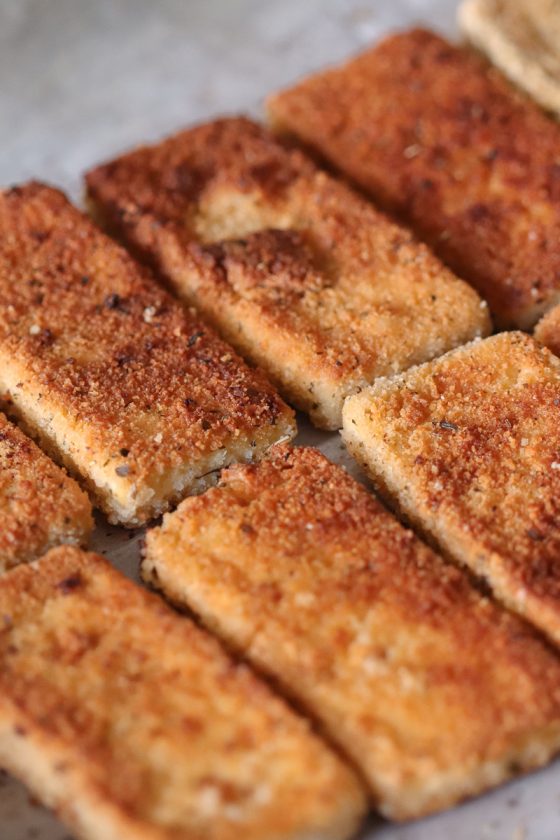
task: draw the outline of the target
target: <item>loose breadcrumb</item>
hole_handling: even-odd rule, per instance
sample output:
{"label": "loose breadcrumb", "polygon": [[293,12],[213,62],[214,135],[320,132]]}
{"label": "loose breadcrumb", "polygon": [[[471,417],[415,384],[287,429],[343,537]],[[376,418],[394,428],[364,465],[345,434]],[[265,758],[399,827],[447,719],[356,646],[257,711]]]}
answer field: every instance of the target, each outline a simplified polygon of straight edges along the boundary
{"label": "loose breadcrumb", "polygon": [[530,328],[545,311],[560,300],[560,252],[556,244],[560,234],[560,126],[544,114],[537,105],[511,87],[501,74],[473,51],[454,46],[430,31],[416,29],[389,37],[342,66],[322,72],[271,98],[267,106],[276,129],[294,134],[365,189],[384,206],[402,214],[460,276],[470,281],[488,302],[498,324],[503,327]]}
{"label": "loose breadcrumb", "polygon": [[314,422],[323,428],[340,429],[343,398],[382,375],[397,372],[489,331],[489,315],[474,292],[450,273],[409,231],[394,224],[350,188],[319,170],[301,152],[287,149],[260,126],[244,118],[220,119],[182,132],[154,146],[141,148],[91,171],[87,176],[88,195],[96,216],[153,264],[178,294],[192,304],[245,356],[262,366],[292,403],[309,413]]}
{"label": "loose breadcrumb", "polygon": [[193,313],[174,300],[119,246],[102,233],[57,190],[36,183],[0,192],[0,386],[5,409],[16,416],[52,455],[80,477],[111,521],[131,526],[144,523],[187,494],[207,486],[217,469],[233,461],[247,461],[260,456],[270,445],[295,433],[293,415],[261,373],[252,370]]}
{"label": "loose breadcrumb", "polygon": [[353,834],[364,811],[364,793],[352,772],[311,732],[308,723],[296,715],[246,668],[226,655],[215,640],[123,576],[98,556],[67,548],[53,550],[38,563],[20,567],[0,579],[0,764],[26,783],[35,795],[58,814],[79,840],[240,840],[344,839]]}
{"label": "loose breadcrumb", "polygon": [[505,780],[518,771],[545,763],[560,747],[560,663],[525,623],[489,601],[472,586],[466,574],[437,556],[382,508],[378,501],[337,466],[313,449],[277,447],[258,465],[224,470],[219,485],[199,497],[186,500],[156,528],[148,532],[141,574],[177,604],[191,608],[212,629],[272,677],[315,718],[364,773],[376,806],[389,818],[408,819],[445,807]]}
{"label": "loose breadcrumb", "polygon": [[489,583],[497,597],[545,631],[557,644],[560,639],[560,361],[528,336],[520,333],[505,333],[467,346],[397,377],[380,381],[345,403],[343,437],[350,450],[369,473],[382,493],[458,562],[464,563]]}

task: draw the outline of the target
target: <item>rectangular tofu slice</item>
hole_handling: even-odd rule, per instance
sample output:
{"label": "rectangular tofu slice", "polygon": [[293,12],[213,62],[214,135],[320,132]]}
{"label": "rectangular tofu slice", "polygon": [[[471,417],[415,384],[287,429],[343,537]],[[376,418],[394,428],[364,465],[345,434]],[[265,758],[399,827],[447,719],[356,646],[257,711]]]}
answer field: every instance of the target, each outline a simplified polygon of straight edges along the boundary
{"label": "rectangular tofu slice", "polygon": [[560,16],[556,0],[463,0],[458,11],[459,24],[463,32],[473,45],[479,49],[512,80],[546,108],[560,115]]}
{"label": "rectangular tofu slice", "polygon": [[148,532],[142,570],[143,577],[177,603],[196,611],[204,623],[276,681],[309,712],[362,771],[377,807],[387,818],[409,819],[449,806],[509,778],[513,773],[546,763],[560,747],[560,662],[522,621],[492,603],[471,585],[466,574],[438,557],[392,517],[369,492],[314,449],[276,447],[257,467],[232,467],[222,473],[220,484],[199,497],[186,500],[156,528]]}
{"label": "rectangular tofu slice", "polygon": [[459,275],[473,284],[489,304],[499,326],[530,328],[545,310],[560,300],[560,252],[556,244],[560,234],[560,127],[474,52],[454,46],[429,31],[413,30],[390,37],[340,67],[324,71],[269,99],[268,108],[276,129],[294,134],[352,179],[380,203],[405,217]]}
{"label": "rectangular tofu slice", "polygon": [[487,581],[497,597],[543,630],[560,645],[560,361],[525,334],[513,332],[475,342],[399,376],[383,380],[345,403],[343,435],[346,445],[370,475],[382,494],[437,544],[451,558],[466,565]]}
{"label": "rectangular tofu slice", "polygon": [[486,305],[404,229],[391,222],[351,189],[318,169],[302,153],[284,147],[259,125],[244,118],[221,119],[180,133],[155,146],[140,148],[87,174],[88,195],[97,218],[150,261],[178,295],[196,306],[210,322],[241,354],[263,367],[291,403],[309,413],[315,425],[329,429],[341,428],[342,400],[379,376],[402,370],[490,331]]}
{"label": "rectangular tofu slice", "polygon": [[311,729],[243,665],[232,660],[211,637],[113,569],[103,558],[71,548],[55,549],[37,563],[21,567],[0,579],[0,764],[24,782],[41,801],[55,810],[79,840],[260,840],[347,838],[356,828],[364,810],[365,797],[357,778]]}
{"label": "rectangular tofu slice", "polygon": [[0,574],[20,563],[35,560],[52,547],[63,543],[86,544],[93,525],[90,502],[86,494],[28,438],[0,413]]}
{"label": "rectangular tofu slice", "polygon": [[0,394],[4,404],[57,460],[83,479],[95,501],[113,522],[133,527],[155,517],[178,499],[209,484],[214,470],[234,461],[259,457],[270,445],[295,433],[294,415],[261,374],[249,369],[221,339],[157,285],[150,274],[68,202],[61,192],[40,184],[33,183],[0,193]]}

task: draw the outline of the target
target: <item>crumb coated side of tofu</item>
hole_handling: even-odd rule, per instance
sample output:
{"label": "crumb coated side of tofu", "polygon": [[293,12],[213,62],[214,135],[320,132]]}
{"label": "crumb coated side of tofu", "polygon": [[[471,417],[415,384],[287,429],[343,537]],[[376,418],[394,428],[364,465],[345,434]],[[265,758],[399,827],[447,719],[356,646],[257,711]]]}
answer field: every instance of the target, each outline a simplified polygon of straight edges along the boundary
{"label": "crumb coated side of tofu", "polygon": [[207,485],[215,471],[231,461],[246,461],[260,456],[268,446],[295,433],[294,415],[261,373],[251,369],[190,310],[183,307],[155,283],[151,275],[69,203],[61,192],[35,182],[0,193],[0,388],[4,407],[53,455],[81,479],[112,522],[136,526],[157,515],[178,499]]}
{"label": "crumb coated side of tofu", "polygon": [[0,573],[20,563],[35,560],[52,547],[62,543],[85,545],[93,527],[91,507],[88,497],[66,473],[41,452],[39,448],[0,413]]}
{"label": "crumb coated side of tofu", "polygon": [[343,399],[380,376],[395,372],[438,355],[490,330],[487,306],[408,231],[392,222],[346,185],[324,173],[299,151],[287,148],[261,126],[245,118],[226,118],[188,129],[152,147],[143,147],[90,171],[86,177],[89,200],[98,219],[148,260],[179,296],[194,304],[222,335],[246,357],[263,367],[291,403],[309,413],[316,426],[340,429]]}
{"label": "crumb coated side of tofu", "polygon": [[486,579],[497,597],[545,631],[558,644],[560,639],[560,360],[523,333],[503,333],[459,349],[397,377],[381,381],[345,403],[343,436],[348,448],[371,476],[380,491],[449,555]]}
{"label": "crumb coated side of tofu", "polygon": [[79,840],[237,840],[241,836],[246,840],[344,840],[354,834],[365,809],[364,791],[351,770],[312,732],[311,728],[246,667],[230,658],[213,638],[113,569],[103,558],[68,548],[53,550],[41,560],[8,573],[0,581],[0,764],[26,783],[39,800],[52,807]]}
{"label": "crumb coated side of tofu", "polygon": [[296,135],[385,206],[403,215],[459,275],[472,283],[486,300],[499,326],[529,329],[560,297],[560,252],[556,246],[560,230],[560,168],[558,162],[560,126],[544,114],[537,105],[511,87],[500,73],[474,52],[451,44],[432,32],[416,28],[390,37],[341,66],[321,72],[270,98],[267,108],[277,130]]}
{"label": "crumb coated side of tofu", "polygon": [[195,611],[209,627],[271,677],[314,717],[364,774],[376,807],[390,819],[410,819],[441,809],[503,781],[516,772],[545,763],[560,748],[560,663],[526,623],[499,607],[473,587],[466,573],[443,561],[393,518],[367,490],[314,449],[276,447],[258,465],[225,469],[218,486],[199,497],[188,499],[147,534],[142,570],[143,578],[163,591],[174,602]]}

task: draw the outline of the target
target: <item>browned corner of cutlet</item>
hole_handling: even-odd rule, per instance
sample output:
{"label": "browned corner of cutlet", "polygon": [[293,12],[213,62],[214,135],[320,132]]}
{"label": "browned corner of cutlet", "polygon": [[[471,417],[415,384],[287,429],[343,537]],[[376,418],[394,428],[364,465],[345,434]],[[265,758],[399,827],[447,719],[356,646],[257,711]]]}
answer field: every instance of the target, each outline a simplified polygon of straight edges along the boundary
{"label": "browned corner of cutlet", "polygon": [[79,840],[239,840],[300,840],[308,836],[324,840],[345,840],[355,832],[365,808],[363,789],[353,773],[312,731],[308,723],[297,715],[244,665],[232,660],[212,637],[112,568],[105,559],[70,548],[53,550],[37,563],[19,567],[0,579],[0,764],[27,784],[36,797],[54,809]]}
{"label": "browned corner of cutlet", "polygon": [[343,436],[348,447],[387,498],[442,547],[447,554],[487,580],[497,597],[545,631],[556,643],[560,643],[560,360],[523,333],[505,333],[471,344],[392,379],[382,380],[345,403]]}
{"label": "browned corner of cutlet", "polygon": [[52,547],[62,543],[86,544],[93,526],[91,507],[88,497],[66,473],[52,462],[32,441],[0,413],[0,573],[20,563],[35,560]]}
{"label": "browned corner of cutlet", "polygon": [[185,500],[174,513],[165,515],[162,526],[148,532],[142,568],[144,578],[162,590],[173,602],[190,607],[210,627],[278,683],[307,710],[363,772],[375,804],[390,819],[410,819],[451,805],[509,778],[513,773],[545,763],[560,747],[560,664],[529,626],[479,593],[464,572],[443,561],[393,518],[367,490],[314,449],[275,447],[259,465],[233,467],[223,472],[218,486],[199,497]]}
{"label": "browned corner of cutlet", "polygon": [[114,522],[136,526],[159,514],[175,501],[208,485],[217,469],[234,461],[246,461],[261,456],[268,446],[295,433],[294,415],[261,373],[250,369],[214,332],[164,290],[120,247],[66,200],[61,192],[35,182],[0,194],[0,384],[7,410],[17,416],[48,451],[84,481],[96,502]]}
{"label": "browned corner of cutlet", "polygon": [[397,372],[490,331],[486,305],[405,229],[397,226],[347,186],[324,173],[299,151],[287,148],[261,126],[245,118],[225,118],[187,130],[151,147],[143,147],[90,171],[86,178],[90,204],[106,226],[152,263],[178,295],[197,306],[207,319],[246,357],[263,367],[291,403],[309,413],[316,426],[340,429],[343,399],[381,375]]}
{"label": "browned corner of cutlet", "polygon": [[541,111],[538,106],[512,88],[499,72],[474,52],[453,45],[428,30],[416,29],[389,37],[342,66],[324,71],[270,98],[268,108],[276,129],[298,136],[385,206],[403,215],[459,275],[473,284],[488,302],[499,326],[529,328],[560,298],[560,251],[556,246],[560,233],[560,168],[558,162],[560,126]]}

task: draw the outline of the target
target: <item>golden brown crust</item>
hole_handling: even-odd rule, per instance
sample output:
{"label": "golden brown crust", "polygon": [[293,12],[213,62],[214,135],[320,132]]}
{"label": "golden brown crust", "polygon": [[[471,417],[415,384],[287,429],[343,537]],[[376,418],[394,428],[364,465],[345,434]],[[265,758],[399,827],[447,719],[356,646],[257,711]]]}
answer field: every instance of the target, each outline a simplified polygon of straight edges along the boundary
{"label": "golden brown crust", "polygon": [[546,762],[560,745],[560,663],[527,625],[491,602],[471,585],[465,573],[445,563],[388,514],[374,497],[315,449],[276,447],[257,466],[231,468],[223,472],[220,484],[200,497],[188,499],[164,518],[162,526],[148,532],[142,574],[176,602],[190,607],[213,629],[271,675],[312,714],[364,772],[378,808],[391,818],[411,818],[444,807],[502,781],[517,771]]}
{"label": "golden brown crust", "polygon": [[140,148],[87,174],[88,197],[105,224],[155,265],[178,294],[196,305],[218,330],[242,353],[265,368],[292,403],[309,412],[315,424],[328,428],[340,428],[343,398],[381,375],[395,372],[439,354],[489,330],[488,313],[476,295],[405,230],[391,222],[349,188],[316,168],[301,152],[285,148],[262,127],[244,118],[221,119],[180,133],[155,146]]}
{"label": "golden brown crust", "polygon": [[269,112],[278,129],[294,133],[358,183],[385,206],[402,213],[452,267],[479,290],[502,326],[530,327],[546,309],[558,301],[560,294],[560,253],[556,245],[560,230],[560,169],[558,163],[560,127],[542,113],[539,107],[512,89],[499,72],[473,53],[452,45],[431,32],[417,29],[391,37],[339,68],[325,71],[269,99]]}
{"label": "golden brown crust", "polygon": [[27,782],[39,797],[57,810],[76,835],[84,840],[239,840],[269,840],[349,837],[364,810],[364,795],[354,776],[288,707],[247,669],[227,656],[214,639],[114,570],[100,557],[67,548],[52,551],[38,563],[19,568],[0,580],[0,763]]}
{"label": "golden brown crust", "polygon": [[200,475],[235,459],[245,460],[294,430],[293,415],[260,373],[250,370],[223,341],[154,282],[151,276],[68,202],[62,192],[34,183],[0,193],[0,359],[0,383],[8,405],[58,458],[87,480],[96,500],[114,520],[135,525],[164,510],[169,502],[193,490]]}
{"label": "golden brown crust", "polygon": [[35,560],[52,547],[61,543],[85,544],[93,527],[90,503],[87,496],[71,478],[44,455],[32,441],[0,413],[0,573],[20,563]]}
{"label": "golden brown crust", "polygon": [[556,355],[560,357],[560,304],[549,311],[538,323],[534,331],[534,338],[538,341],[543,344]]}
{"label": "golden brown crust", "polygon": [[345,403],[343,436],[350,448],[381,489],[412,520],[441,545],[448,554],[486,579],[497,595],[560,643],[560,370],[560,361],[523,333],[505,333],[465,347],[392,379],[383,380]]}

